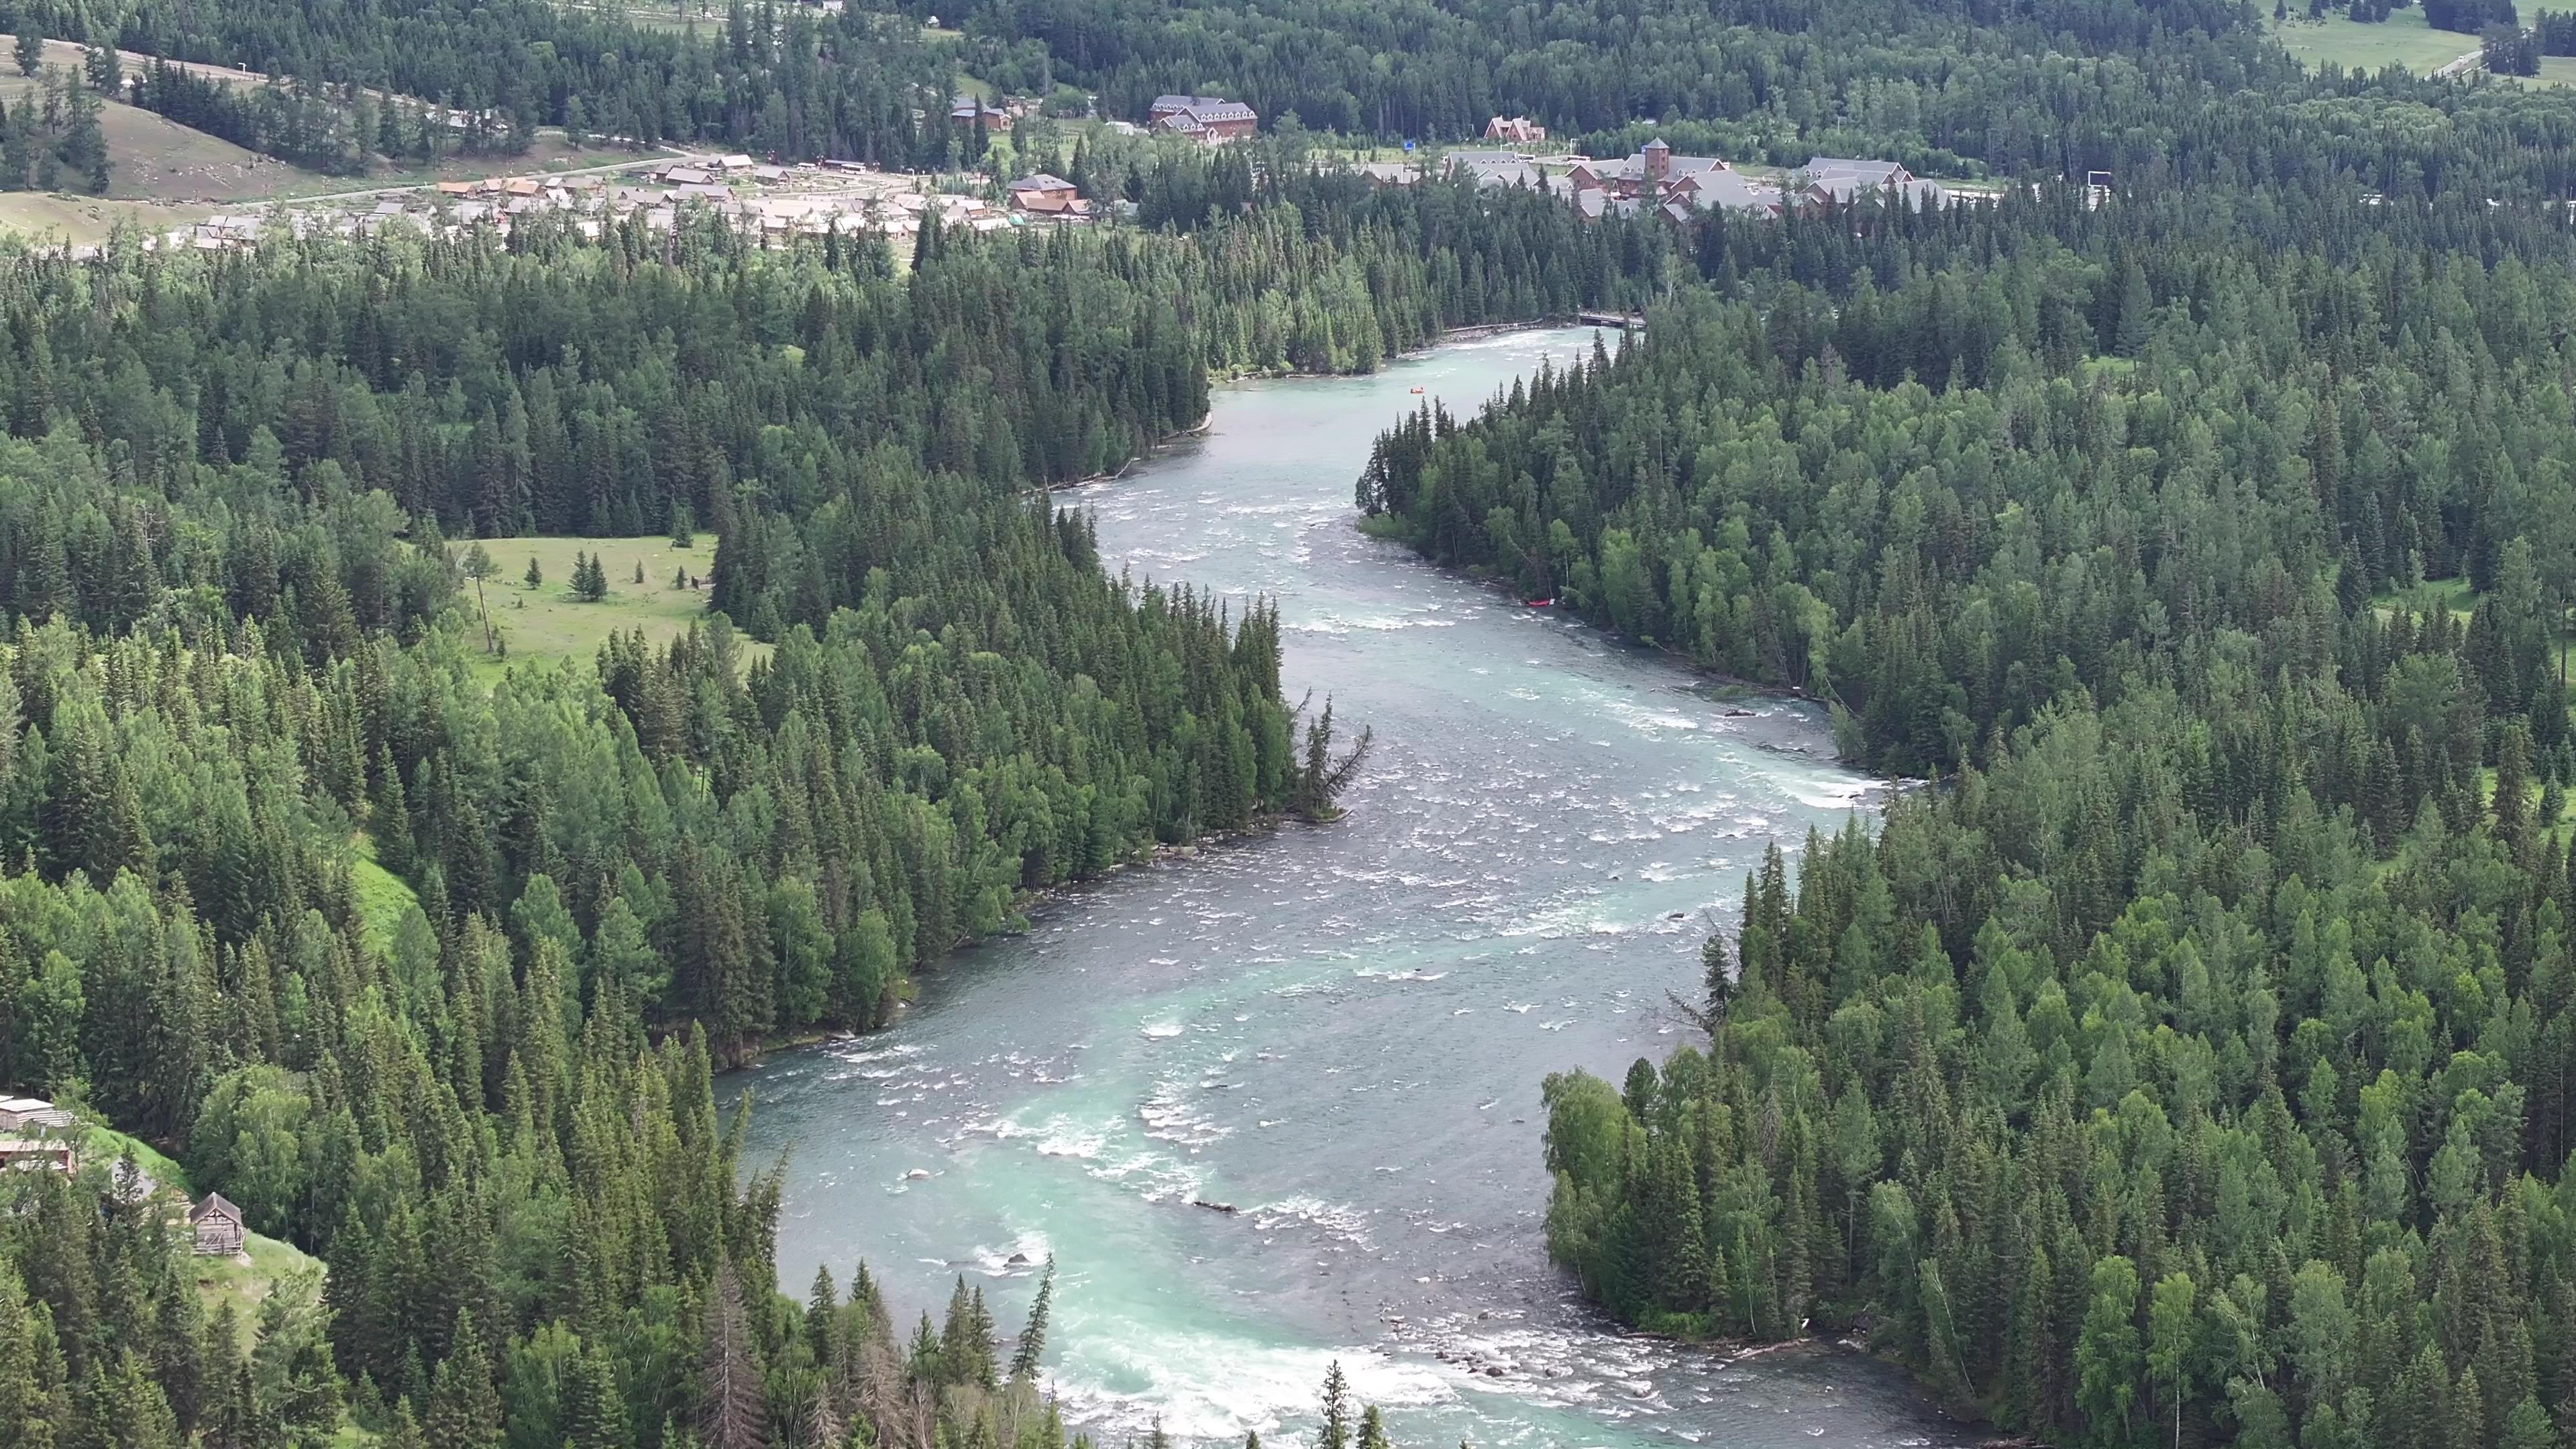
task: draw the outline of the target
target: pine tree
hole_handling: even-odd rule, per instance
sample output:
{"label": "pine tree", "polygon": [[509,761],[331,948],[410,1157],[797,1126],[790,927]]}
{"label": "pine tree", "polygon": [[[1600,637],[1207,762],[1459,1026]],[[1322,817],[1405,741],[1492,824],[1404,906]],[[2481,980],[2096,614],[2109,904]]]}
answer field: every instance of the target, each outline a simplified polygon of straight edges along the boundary
{"label": "pine tree", "polygon": [[836,1286],[827,1266],[818,1264],[809,1295],[803,1323],[804,1334],[809,1352],[818,1365],[832,1365],[838,1361],[838,1339],[839,1305]]}
{"label": "pine tree", "polygon": [[1039,1290],[1033,1301],[1010,1365],[1010,1380],[1015,1383],[1034,1383],[1045,1345],[1055,1271],[1055,1258],[1050,1254],[1043,1271]]}
{"label": "pine tree", "polygon": [[490,1449],[500,1442],[502,1425],[501,1407],[479,1330],[470,1309],[459,1310],[450,1339],[452,1351],[436,1366],[423,1425],[427,1449]]}
{"label": "pine tree", "polygon": [[5,1252],[0,1252],[0,1449],[40,1449],[51,1442],[57,1426],[51,1417],[52,1386],[47,1383],[36,1323],[22,1281]]}
{"label": "pine tree", "polygon": [[1351,1407],[1347,1381],[1336,1359],[1329,1364],[1322,1392],[1322,1426],[1317,1443],[1319,1449],[1351,1449]]}

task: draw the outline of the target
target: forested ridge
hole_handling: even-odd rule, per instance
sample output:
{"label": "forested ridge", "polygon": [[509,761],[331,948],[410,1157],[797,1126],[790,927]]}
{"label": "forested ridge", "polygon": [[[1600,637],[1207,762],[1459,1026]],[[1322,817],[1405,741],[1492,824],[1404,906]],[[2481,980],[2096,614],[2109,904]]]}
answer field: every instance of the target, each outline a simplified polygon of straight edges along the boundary
{"label": "forested ridge", "polygon": [[2236,198],[2134,191],[2094,208],[2060,193],[1934,216],[1878,209],[1698,233],[1689,284],[1629,343],[1516,387],[1472,420],[1428,409],[1382,438],[1357,495],[1391,537],[1709,667],[1823,700],[1852,759],[1937,782],[1757,873],[1688,1003],[1707,1040],[1612,1085],[1576,1072],[1549,1079],[1550,1251],[1614,1313],[1669,1332],[1773,1338],[1855,1323],[1951,1400],[2057,1444],[2555,1445],[2576,1415],[2576,1238],[2569,1233],[2570,895],[2566,824],[2569,384],[2564,217],[2467,196],[2367,201],[2322,173]]}

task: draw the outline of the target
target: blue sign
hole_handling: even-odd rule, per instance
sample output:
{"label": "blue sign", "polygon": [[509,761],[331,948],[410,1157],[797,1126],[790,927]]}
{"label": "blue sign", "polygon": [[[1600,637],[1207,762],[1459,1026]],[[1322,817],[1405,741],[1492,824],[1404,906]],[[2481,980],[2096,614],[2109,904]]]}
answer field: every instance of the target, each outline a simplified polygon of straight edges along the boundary
{"label": "blue sign", "polygon": [[1407,152],[1411,152],[1415,150],[1417,144],[1414,140],[1408,139],[1403,142],[1403,150]]}

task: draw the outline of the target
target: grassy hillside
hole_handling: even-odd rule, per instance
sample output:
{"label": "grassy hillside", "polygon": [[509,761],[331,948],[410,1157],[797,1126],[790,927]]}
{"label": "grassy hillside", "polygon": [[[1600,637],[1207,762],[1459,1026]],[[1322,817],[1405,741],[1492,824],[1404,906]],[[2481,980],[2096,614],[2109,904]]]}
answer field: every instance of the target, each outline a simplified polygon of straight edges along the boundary
{"label": "grassy hillside", "polygon": [[[245,1262],[240,1258],[194,1257],[199,1289],[209,1315],[225,1300],[231,1301],[241,1316],[247,1348],[259,1305],[288,1274],[320,1271],[319,1261],[288,1243],[253,1233],[246,1240]],[[86,1161],[113,1162],[129,1152],[167,1195],[172,1213],[180,1212],[179,1197],[192,1203],[198,1198],[183,1167],[144,1141],[106,1127],[89,1126],[83,1149]]]}
{"label": "grassy hillside", "polygon": [[[97,242],[122,223],[157,232],[179,228],[218,213],[251,210],[275,201],[330,192],[432,184],[437,181],[598,165],[619,160],[623,153],[575,149],[556,134],[541,134],[522,156],[453,157],[433,167],[400,166],[379,158],[367,177],[335,177],[281,162],[127,104],[111,101],[100,113],[112,170],[106,197],[67,192],[0,192],[0,230],[53,237],[76,244]],[[0,32],[0,104],[13,104],[21,95],[41,92],[42,80],[20,76],[6,54],[12,37]],[[44,65],[80,72],[84,49],[60,40],[46,43]],[[192,64],[189,70],[244,85],[261,84],[266,76]],[[125,62],[129,76],[149,63],[148,58],[126,51]]]}
{"label": "grassy hillside", "polygon": [[[683,568],[702,583],[714,567],[715,536],[701,533],[690,550],[675,550],[666,536],[619,538],[528,538],[489,540],[484,544],[496,563],[496,573],[483,584],[483,598],[503,653],[482,656],[477,667],[493,680],[514,664],[563,659],[591,660],[611,633],[642,629],[649,640],[665,641],[706,619],[707,591],[673,588],[675,575]],[[603,558],[611,592],[598,603],[574,598],[570,586],[577,554],[593,553]],[[542,584],[530,589],[523,580],[532,555],[541,567]],[[646,582],[633,582],[639,562]],[[750,645],[745,652],[766,651],[766,645]],[[470,584],[465,603],[474,604]]]}
{"label": "grassy hillside", "polygon": [[245,1350],[254,1345],[258,1305],[274,1291],[278,1283],[293,1273],[321,1271],[319,1261],[288,1243],[254,1233],[246,1235],[244,1253],[241,1258],[196,1257],[198,1288],[210,1317],[223,1302],[229,1301],[239,1316]]}

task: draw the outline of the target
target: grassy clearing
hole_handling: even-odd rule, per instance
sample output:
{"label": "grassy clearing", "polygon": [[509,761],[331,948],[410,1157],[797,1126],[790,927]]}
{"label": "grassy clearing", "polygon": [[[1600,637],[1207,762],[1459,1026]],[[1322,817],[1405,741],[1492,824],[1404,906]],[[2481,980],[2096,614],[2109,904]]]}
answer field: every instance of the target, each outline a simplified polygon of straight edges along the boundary
{"label": "grassy clearing", "polygon": [[[2400,603],[2419,615],[2437,605],[2447,608],[2455,623],[2465,626],[2473,616],[2481,597],[2466,577],[2424,581],[2415,591],[2390,590],[2374,595],[2371,601],[2372,609],[2384,620]],[[2576,679],[2576,631],[2562,631],[2557,642],[2557,666],[2563,675]],[[2492,771],[2488,783],[2492,785]]]}
{"label": "grassy clearing", "polygon": [[2312,68],[2333,64],[2348,70],[2376,71],[2390,64],[2401,64],[2418,75],[2427,74],[2479,48],[2476,37],[2431,29],[2418,6],[2394,10],[2383,23],[2356,23],[2337,13],[2313,22],[2302,13],[2272,25],[2273,33],[2287,51]]}
{"label": "grassy clearing", "polygon": [[352,840],[352,879],[368,940],[380,952],[389,952],[403,918],[419,904],[413,888],[378,863],[374,841],[362,832]]}
{"label": "grassy clearing", "polygon": [[[2576,821],[2576,792],[2569,792],[2562,801],[2559,813],[2555,819],[2538,819],[2536,823],[2544,829]],[[2487,766],[2480,769],[2479,796],[2491,804],[2495,793],[2497,772],[2493,766]],[[2527,786],[2526,796],[2536,818],[2544,787],[2536,781]]]}
{"label": "grassy clearing", "polygon": [[134,226],[148,233],[159,233],[198,222],[228,209],[218,204],[155,202],[36,192],[0,192],[0,232],[52,239],[79,246],[102,242],[120,225]]}
{"label": "grassy clearing", "polygon": [[693,27],[720,34],[726,22],[726,13],[704,0],[682,0],[678,3],[624,5],[614,4],[566,3],[561,8],[621,19],[640,28],[679,32]]}
{"label": "grassy clearing", "polygon": [[246,1234],[244,1255],[248,1262],[233,1257],[193,1256],[199,1291],[210,1317],[222,1303],[229,1301],[239,1316],[244,1350],[254,1345],[257,1308],[286,1276],[319,1267],[315,1259],[290,1244],[255,1233]]}
{"label": "grassy clearing", "polygon": [[2414,590],[2387,590],[2373,596],[2371,606],[2383,618],[2389,616],[2398,605],[2403,604],[2413,612],[2420,614],[2437,605],[2445,607],[2458,620],[2464,622],[2474,614],[2480,598],[2468,578],[2461,577],[2426,581]]}
{"label": "grassy clearing", "polygon": [[2541,59],[2538,74],[2530,77],[2498,76],[2497,80],[2514,85],[2548,87],[2576,85],[2576,57],[2561,57],[2545,56]]}
{"label": "grassy clearing", "polygon": [[[523,538],[485,541],[497,571],[482,585],[491,623],[507,652],[478,658],[476,669],[495,682],[513,665],[568,659],[590,662],[610,635],[641,629],[649,641],[665,641],[706,620],[707,591],[672,588],[675,574],[683,568],[701,583],[713,571],[715,536],[701,532],[690,550],[674,550],[667,536],[620,538]],[[574,599],[569,587],[578,554],[594,553],[601,557],[611,586],[607,597],[595,603]],[[539,563],[543,581],[533,589],[523,582],[531,556]],[[746,658],[767,648],[746,642]],[[646,582],[632,582],[639,562]]]}

